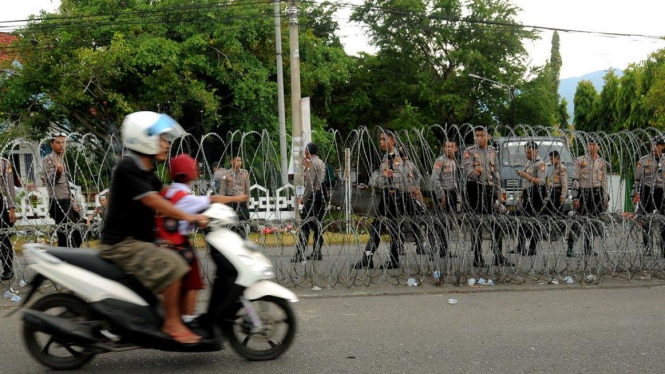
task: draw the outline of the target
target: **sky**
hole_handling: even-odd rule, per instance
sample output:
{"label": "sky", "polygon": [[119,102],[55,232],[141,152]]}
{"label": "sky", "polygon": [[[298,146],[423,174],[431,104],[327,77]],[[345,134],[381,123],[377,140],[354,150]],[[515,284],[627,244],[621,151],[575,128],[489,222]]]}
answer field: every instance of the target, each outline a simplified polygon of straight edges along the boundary
{"label": "sky", "polygon": [[[665,23],[661,20],[665,12],[665,1],[661,0],[514,0],[512,2],[524,10],[518,15],[518,21],[526,25],[534,25],[570,29],[665,36]],[[599,70],[606,70],[610,67],[624,69],[631,63],[643,61],[653,52],[665,47],[665,40],[655,40],[643,38],[611,37],[560,32],[562,64],[561,79],[575,77]],[[60,0],[0,0],[0,21],[22,19],[43,9],[51,11],[57,8]],[[374,51],[360,25],[344,22],[350,14],[350,10],[342,10],[337,16],[341,24],[341,36],[347,53],[355,54],[362,50],[370,53]],[[529,55],[528,61],[531,66],[543,65],[549,57],[552,31],[544,31],[540,33],[541,40],[525,43]],[[361,4],[363,0],[341,0],[345,3]]]}

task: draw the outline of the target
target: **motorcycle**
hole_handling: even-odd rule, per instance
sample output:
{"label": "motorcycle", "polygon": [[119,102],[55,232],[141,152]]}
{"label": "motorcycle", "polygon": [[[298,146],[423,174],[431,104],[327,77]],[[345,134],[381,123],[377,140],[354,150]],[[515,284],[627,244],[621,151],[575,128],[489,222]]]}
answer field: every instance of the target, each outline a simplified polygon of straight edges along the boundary
{"label": "motorcycle", "polygon": [[196,344],[180,344],[161,331],[164,314],[158,298],[145,288],[134,278],[112,263],[100,258],[97,251],[51,247],[41,244],[26,244],[23,250],[36,277],[30,282],[31,288],[20,308],[24,308],[45,281],[49,280],[71,291],[45,295],[23,312],[23,338],[28,351],[33,358],[51,369],[68,370],[81,367],[98,354],[144,348],[180,352],[214,352],[222,349],[225,339],[242,358],[259,361],[275,359],[284,353],[292,343],[296,332],[296,318],[290,304],[298,301],[297,296],[289,290],[269,280],[275,277],[271,261],[258,251],[259,247],[230,231],[226,226],[237,222],[237,216],[229,206],[214,204],[202,214],[211,219],[206,239],[216,271],[206,312],[186,325],[203,338]]}

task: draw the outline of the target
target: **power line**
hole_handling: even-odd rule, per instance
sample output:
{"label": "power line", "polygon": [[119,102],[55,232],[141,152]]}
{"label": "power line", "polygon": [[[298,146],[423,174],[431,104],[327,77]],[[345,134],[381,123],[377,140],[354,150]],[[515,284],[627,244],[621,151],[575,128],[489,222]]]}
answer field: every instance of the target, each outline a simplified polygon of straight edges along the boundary
{"label": "power line", "polygon": [[[568,29],[555,27],[534,25],[527,25],[508,22],[488,20],[482,20],[470,18],[453,16],[443,16],[431,14],[426,14],[424,11],[412,9],[403,9],[380,7],[368,7],[361,5],[340,2],[335,4],[348,8],[364,8],[384,12],[395,15],[418,15],[431,20],[439,20],[451,22],[461,22],[473,24],[479,24],[510,27],[512,28],[531,29],[587,34],[594,34],[618,37],[633,37],[662,40],[663,36],[630,33],[624,33],[597,31],[574,29]],[[307,3],[320,4],[313,0],[300,0],[304,3]]]}
{"label": "power line", "polygon": [[0,25],[6,23],[30,22],[37,21],[46,21],[66,19],[72,19],[83,20],[87,18],[106,17],[114,16],[114,17],[131,14],[159,13],[186,10],[213,8],[226,8],[238,6],[241,7],[246,7],[259,4],[264,4],[269,5],[273,2],[269,0],[254,0],[248,1],[224,4],[210,4],[194,6],[178,7],[165,7],[157,9],[136,10],[130,11],[111,13],[99,13],[88,15],[64,16],[50,16],[47,18],[41,18],[17,20],[0,21]]}

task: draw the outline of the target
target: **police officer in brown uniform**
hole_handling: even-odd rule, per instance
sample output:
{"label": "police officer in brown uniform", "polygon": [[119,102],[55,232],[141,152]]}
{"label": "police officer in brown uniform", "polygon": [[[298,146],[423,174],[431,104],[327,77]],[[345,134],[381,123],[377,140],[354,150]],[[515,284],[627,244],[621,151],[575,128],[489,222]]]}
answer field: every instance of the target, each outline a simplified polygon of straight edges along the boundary
{"label": "police officer in brown uniform", "polygon": [[[607,191],[607,179],[610,167],[609,163],[602,158],[598,153],[600,148],[598,141],[594,137],[590,137],[587,142],[588,148],[588,154],[580,157],[575,161],[573,176],[572,180],[573,184],[573,208],[581,215],[592,217],[598,216],[607,210],[609,199],[609,195]],[[592,244],[590,238],[590,230],[600,232],[599,228],[589,227],[583,232],[584,242],[584,255],[598,255],[591,248]],[[567,256],[572,258],[574,241],[571,235],[569,238]]]}
{"label": "police officer in brown uniform", "polygon": [[[231,161],[231,169],[225,171],[222,176],[220,187],[219,195],[224,196],[228,196],[249,195],[250,187],[250,179],[248,171],[241,168],[242,164],[242,156],[235,156]],[[235,210],[239,220],[238,225],[230,228],[243,238],[247,239],[247,233],[244,224],[250,217],[248,206],[248,202],[241,202],[228,204]]]}
{"label": "police officer in brown uniform", "polygon": [[71,241],[69,244],[73,247],[80,247],[82,240],[81,232],[75,228],[69,228],[72,234],[68,236],[68,229],[63,225],[69,225],[76,224],[80,218],[78,211],[80,209],[72,199],[71,193],[68,182],[69,177],[66,165],[62,157],[63,157],[66,147],[67,137],[65,133],[55,133],[52,138],[51,143],[52,153],[46,156],[43,160],[46,186],[49,197],[49,214],[58,226],[57,230],[58,244],[59,247],[68,247],[68,238],[71,237]]}
{"label": "police officer in brown uniform", "polygon": [[547,178],[546,183],[549,191],[546,212],[553,216],[559,216],[563,214],[563,208],[567,197],[568,189],[568,172],[566,167],[561,162],[560,153],[557,151],[553,151],[548,154],[553,168],[552,175]]}
{"label": "police officer in brown uniform", "polygon": [[[646,255],[651,255],[653,251],[653,243],[652,234],[653,224],[647,215],[654,214],[665,214],[664,207],[664,177],[665,169],[663,166],[665,160],[662,156],[665,148],[665,138],[659,136],[653,139],[652,146],[652,152],[639,159],[636,167],[632,197],[632,201],[634,205],[640,203],[636,213],[641,216],[647,216],[642,225],[643,235],[643,242]],[[661,228],[661,256],[665,257],[665,229]]]}
{"label": "police officer in brown uniform", "polygon": [[[440,231],[441,237],[441,246],[439,249],[439,256],[444,257],[448,250],[448,228],[446,223],[448,219],[457,214],[458,200],[460,196],[458,192],[459,188],[459,169],[455,155],[457,148],[457,144],[453,141],[446,141],[444,144],[444,156],[440,157],[435,160],[434,166],[431,177],[431,187],[436,197],[438,204],[444,216],[441,220],[443,227]],[[430,237],[430,243],[434,243]]]}
{"label": "police officer in brown uniform", "polygon": [[223,167],[223,166],[221,161],[215,164],[212,169],[213,173],[213,179],[212,183],[214,194],[218,194],[221,186],[222,178],[226,172],[226,171]]}
{"label": "police officer in brown uniform", "polygon": [[15,208],[15,188],[12,164],[8,159],[0,157],[0,251],[0,262],[2,262],[2,273],[0,280],[11,280],[14,274],[13,269],[13,262],[14,254],[12,244],[10,238],[11,235],[10,230],[16,221]]}
{"label": "police officer in brown uniform", "polygon": [[[411,219],[407,222],[408,228],[414,236],[417,254],[425,254],[422,237],[422,230],[420,225],[423,221],[423,218],[427,211],[420,186],[422,176],[418,168],[414,162],[410,160],[404,148],[399,147],[399,152],[402,157],[407,175],[408,185],[407,189],[411,192],[413,209],[412,212]],[[405,254],[403,247],[402,246],[400,254],[403,255]]]}
{"label": "police officer in brown uniform", "polygon": [[314,143],[308,143],[305,149],[303,162],[304,174],[304,191],[303,195],[299,200],[299,206],[302,206],[301,215],[302,224],[295,256],[292,260],[293,263],[301,262],[308,243],[311,231],[313,234],[313,253],[305,258],[308,260],[322,260],[322,254],[321,250],[323,243],[323,219],[325,214],[326,200],[325,196],[326,188],[324,184],[325,180],[326,166],[324,162],[318,157],[318,146]]}
{"label": "police officer in brown uniform", "polygon": [[390,248],[390,258],[382,268],[389,269],[399,268],[399,253],[403,245],[398,228],[400,217],[411,215],[413,210],[413,198],[409,188],[408,171],[402,158],[395,146],[396,140],[394,133],[387,131],[383,131],[380,136],[380,149],[386,153],[380,165],[376,185],[381,193],[381,197],[376,216],[371,225],[370,232],[370,238],[366,246],[363,258],[354,265],[354,269],[373,268],[373,256],[380,243],[380,234],[386,226],[391,239]]}
{"label": "police officer in brown uniform", "polygon": [[[545,204],[546,192],[546,179],[547,167],[544,161],[540,157],[538,153],[538,144],[532,141],[526,143],[525,148],[525,152],[528,162],[524,170],[517,171],[517,175],[522,178],[521,208],[520,213],[528,217],[538,217],[542,212]],[[536,248],[540,232],[536,226],[532,226],[532,222],[521,222],[519,232],[518,249],[513,253],[525,254],[532,256],[536,254]],[[530,241],[529,249],[527,253],[524,246],[527,239]]]}
{"label": "police officer in brown uniform", "polygon": [[[492,216],[499,213],[497,204],[502,204],[505,200],[500,183],[501,183],[498,160],[498,153],[489,143],[489,135],[485,127],[479,126],[474,129],[475,145],[466,149],[463,155],[463,165],[466,182],[467,209],[476,214]],[[486,217],[492,220],[493,231],[492,244],[495,265],[513,265],[502,255],[502,243],[503,233],[495,217]],[[481,267],[485,265],[482,253],[482,226],[472,228],[472,246],[474,254],[473,267]]]}

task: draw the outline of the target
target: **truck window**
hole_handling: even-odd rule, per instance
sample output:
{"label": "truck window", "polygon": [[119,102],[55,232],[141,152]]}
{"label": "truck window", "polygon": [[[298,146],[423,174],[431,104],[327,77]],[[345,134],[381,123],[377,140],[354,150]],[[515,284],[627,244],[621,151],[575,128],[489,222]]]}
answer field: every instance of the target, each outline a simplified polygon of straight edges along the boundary
{"label": "truck window", "polygon": [[[527,162],[524,147],[528,140],[521,140],[519,141],[509,141],[502,144],[500,155],[501,155],[501,164],[505,167],[521,167],[526,166]],[[570,152],[561,140],[544,140],[540,141],[536,140],[536,142],[539,146],[539,155],[549,166],[550,162],[548,155],[551,151],[558,151],[561,155],[561,159],[562,163],[567,164],[573,163],[573,159]]]}

